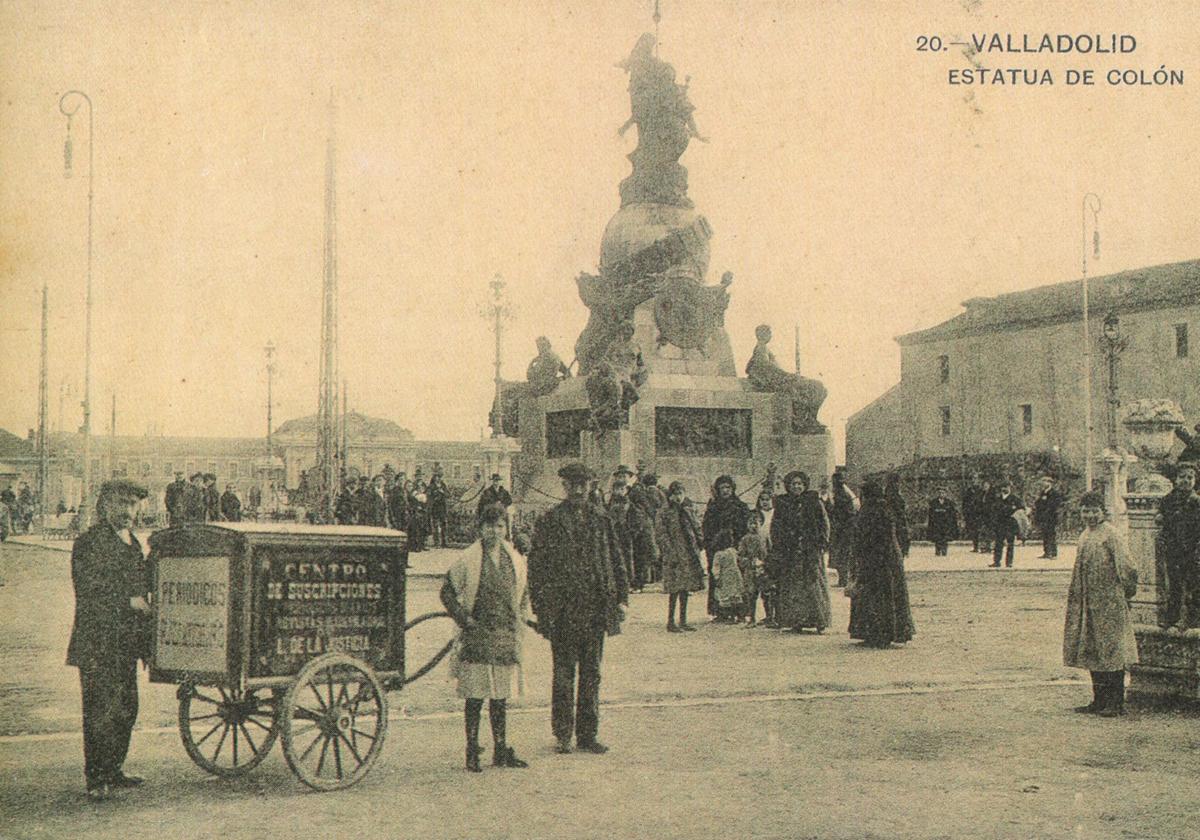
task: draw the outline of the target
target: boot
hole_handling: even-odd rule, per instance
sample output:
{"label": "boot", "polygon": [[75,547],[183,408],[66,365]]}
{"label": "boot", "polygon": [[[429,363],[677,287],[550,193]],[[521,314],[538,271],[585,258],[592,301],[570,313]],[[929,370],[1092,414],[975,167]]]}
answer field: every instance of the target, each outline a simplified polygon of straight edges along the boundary
{"label": "boot", "polygon": [[481,772],[480,759],[480,750],[478,742],[478,733],[482,707],[482,700],[469,698],[465,702],[465,714],[466,748],[465,769],[470,772],[477,773]]}
{"label": "boot", "polygon": [[1124,678],[1124,671],[1119,671],[1109,676],[1104,705],[1097,713],[1099,717],[1112,718],[1125,715],[1125,706],[1124,695],[1125,691]]}
{"label": "boot", "polygon": [[1103,705],[1104,690],[1102,680],[1105,678],[1098,672],[1091,672],[1093,693],[1093,697],[1092,702],[1087,705],[1075,707],[1073,711],[1077,713],[1086,714],[1093,714],[1099,712]]}
{"label": "boot", "polygon": [[493,767],[526,768],[528,764],[517,757],[513,749],[506,744],[506,699],[494,699],[489,702],[489,718],[494,740],[494,748]]}

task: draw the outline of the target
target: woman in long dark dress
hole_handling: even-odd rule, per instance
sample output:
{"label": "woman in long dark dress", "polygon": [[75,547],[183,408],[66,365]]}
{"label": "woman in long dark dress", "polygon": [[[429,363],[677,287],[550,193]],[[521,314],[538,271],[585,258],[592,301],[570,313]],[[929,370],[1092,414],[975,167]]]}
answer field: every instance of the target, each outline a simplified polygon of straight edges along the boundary
{"label": "woman in long dark dress", "polygon": [[830,598],[823,556],[829,541],[830,526],[825,507],[817,493],[809,489],[809,477],[799,470],[787,474],[783,482],[787,493],[776,498],[770,532],[771,548],[777,580],[776,614],[780,626],[798,632],[810,626],[820,633],[831,624]]}
{"label": "woman in long dark dress", "polygon": [[707,609],[718,621],[732,621],[737,614],[735,610],[720,607],[716,599],[716,580],[713,573],[714,555],[719,549],[717,543],[722,534],[726,535],[730,545],[736,546],[748,530],[747,520],[749,508],[736,494],[736,484],[730,475],[722,475],[714,482],[712,494],[702,520],[702,532],[707,563],[708,581]]}
{"label": "woman in long dark dress", "polygon": [[897,528],[890,506],[880,485],[872,480],[862,486],[862,505],[854,525],[849,636],[863,641],[870,647],[885,648],[896,642],[902,643],[911,640],[915,632],[911,613],[901,550],[897,538]]}
{"label": "woman in long dark dress", "polygon": [[900,475],[891,472],[887,479],[885,497],[894,521],[897,541],[902,557],[907,557],[910,550],[910,534],[906,504],[901,493]]}

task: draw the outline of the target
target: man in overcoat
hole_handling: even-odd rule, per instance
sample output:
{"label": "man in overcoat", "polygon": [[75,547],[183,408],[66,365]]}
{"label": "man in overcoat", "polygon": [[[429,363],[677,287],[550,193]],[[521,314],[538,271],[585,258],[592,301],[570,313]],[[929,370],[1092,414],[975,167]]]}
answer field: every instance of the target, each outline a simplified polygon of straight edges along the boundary
{"label": "man in overcoat", "polygon": [[1196,464],[1191,462],[1179,462],[1176,467],[1173,479],[1174,488],[1158,502],[1158,516],[1160,529],[1156,544],[1157,556],[1165,569],[1167,582],[1167,601],[1159,624],[1164,628],[1175,626],[1182,630],[1200,625],[1200,498],[1195,491]]}
{"label": "man in overcoat", "polygon": [[186,521],[185,504],[188,484],[184,479],[184,474],[180,471],[174,472],[175,480],[165,488],[164,504],[169,516],[169,524],[176,527]]}
{"label": "man in overcoat", "polygon": [[1018,524],[1014,516],[1017,510],[1024,510],[1025,506],[1021,499],[1013,493],[1011,481],[1005,480],[1000,483],[999,493],[991,503],[990,516],[994,539],[992,567],[1000,568],[1003,555],[1006,567],[1013,567],[1015,540],[1019,530]]}
{"label": "man in overcoat", "polygon": [[1034,522],[1042,536],[1044,551],[1042,558],[1057,558],[1057,531],[1060,509],[1063,499],[1062,495],[1055,487],[1054,479],[1047,475],[1042,477],[1042,485],[1038,496],[1034,504],[1033,516]]}
{"label": "man in overcoat", "polygon": [[74,622],[68,649],[67,664],[79,668],[82,699],[83,735],[86,786],[90,798],[105,799],[112,788],[140,786],[142,779],[124,774],[123,767],[138,709],[136,667],[138,659],[148,655],[146,648],[151,610],[147,598],[152,587],[142,549],[131,528],[138,503],[148,495],[144,487],[124,479],[105,482],[99,489],[97,522],[75,541],[71,561],[75,600]]}
{"label": "man in overcoat", "polygon": [[586,496],[593,472],[577,461],[562,468],[559,472],[567,498],[537,519],[529,559],[529,590],[539,633],[550,641],[552,656],[552,727],[559,753],[571,753],[573,733],[579,750],[599,754],[608,750],[598,739],[600,670],[605,633],[616,634],[624,617],[620,604],[628,604],[628,583],[612,520],[603,509],[588,502]]}

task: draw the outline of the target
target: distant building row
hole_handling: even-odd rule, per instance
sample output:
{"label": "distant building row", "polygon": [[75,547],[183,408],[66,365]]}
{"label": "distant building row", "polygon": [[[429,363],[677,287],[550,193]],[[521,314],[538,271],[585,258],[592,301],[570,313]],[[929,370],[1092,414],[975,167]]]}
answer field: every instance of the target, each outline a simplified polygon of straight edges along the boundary
{"label": "distant building row", "polygon": [[[850,418],[846,431],[846,465],[853,480],[884,470],[937,461],[944,471],[954,460],[979,462],[979,456],[993,456],[996,463],[1039,455],[1043,464],[1065,474],[1083,472],[1085,445],[1082,308],[1082,282],[1077,280],[994,297],[967,300],[964,313],[933,327],[901,336],[901,382]],[[1093,430],[1096,455],[1107,445],[1106,415],[1110,380],[1104,321],[1111,314],[1119,318],[1118,397],[1123,404],[1142,398],[1167,398],[1180,404],[1190,424],[1200,419],[1200,348],[1200,260],[1130,270],[1089,281]],[[1124,430],[1118,423],[1118,444],[1124,444]]]}

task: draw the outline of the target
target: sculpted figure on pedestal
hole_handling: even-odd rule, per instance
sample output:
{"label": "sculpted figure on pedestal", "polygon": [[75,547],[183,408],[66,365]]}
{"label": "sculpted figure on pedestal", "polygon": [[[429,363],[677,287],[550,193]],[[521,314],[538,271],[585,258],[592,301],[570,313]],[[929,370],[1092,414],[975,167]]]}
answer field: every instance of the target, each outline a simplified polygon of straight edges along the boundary
{"label": "sculpted figure on pedestal", "polygon": [[786,372],[778,364],[768,345],[772,337],[770,326],[764,324],[756,328],[757,344],[746,368],[746,373],[753,388],[758,391],[790,394],[792,402],[792,432],[798,434],[821,432],[826,428],[817,419],[818,412],[827,395],[826,387],[818,380]]}

